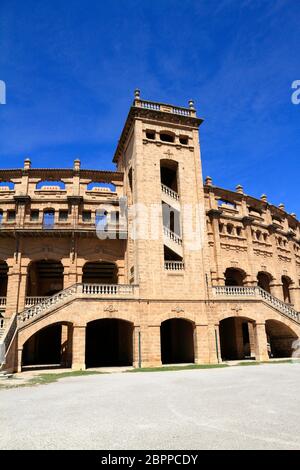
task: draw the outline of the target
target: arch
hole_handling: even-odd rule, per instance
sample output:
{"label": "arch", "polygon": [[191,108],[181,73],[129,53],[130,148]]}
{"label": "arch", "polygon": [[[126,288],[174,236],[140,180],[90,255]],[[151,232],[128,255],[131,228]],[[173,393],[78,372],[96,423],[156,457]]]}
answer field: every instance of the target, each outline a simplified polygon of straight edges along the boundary
{"label": "arch", "polygon": [[111,192],[115,192],[116,190],[116,186],[111,183],[101,182],[95,182],[91,181],[87,186],[87,190],[90,191],[96,191],[100,192],[103,191],[107,192],[107,191]]}
{"label": "arch", "polygon": [[231,268],[226,268],[225,275],[225,285],[228,286],[243,286],[245,282],[246,274],[242,269],[229,267]]}
{"label": "arch", "polygon": [[54,180],[40,180],[36,185],[36,189],[39,190],[47,190],[47,188],[50,190],[65,190],[65,183],[61,180],[56,180],[52,179]]}
{"label": "arch", "polygon": [[194,335],[195,325],[192,321],[182,318],[172,318],[162,322],[160,330],[161,340],[161,360],[163,364],[190,363],[194,363],[195,359],[194,340]]}
{"label": "arch", "polygon": [[87,322],[86,333],[86,347],[85,360],[87,368],[93,367],[124,366],[131,366],[133,363],[133,323],[117,318],[103,318]]}
{"label": "arch", "polygon": [[232,317],[227,317],[220,321],[219,328],[220,347],[222,360],[234,360],[253,359],[255,356],[256,343],[255,338],[255,321],[247,317],[240,317],[230,316]]}
{"label": "arch", "polygon": [[27,272],[27,284],[26,293],[27,297],[38,296],[44,297],[53,295],[59,291],[63,290],[64,278],[64,267],[61,261],[51,260],[47,260],[43,259],[39,260],[33,261],[29,264]]}
{"label": "arch", "polygon": [[283,275],[281,278],[282,282],[283,298],[284,302],[291,304],[291,301],[290,288],[293,283],[291,279],[291,278],[286,275]]}
{"label": "arch", "polygon": [[107,261],[90,261],[85,263],[82,269],[82,282],[88,284],[118,284],[118,268],[116,263]]}
{"label": "arch", "polygon": [[43,228],[51,228],[54,226],[55,222],[55,210],[52,208],[48,208],[43,210]]}
{"label": "arch", "polygon": [[260,271],[257,275],[257,285],[267,292],[270,293],[271,293],[271,283],[273,279],[272,275],[269,273],[264,271]]}
{"label": "arch", "polygon": [[277,320],[270,319],[266,321],[266,332],[268,340],[269,349],[269,353],[271,357],[276,358],[284,358],[291,357],[293,350],[292,346],[294,341],[298,339],[297,334],[288,326],[282,322]]}
{"label": "arch", "polygon": [[6,297],[7,295],[8,277],[8,273],[9,269],[7,263],[4,261],[0,260],[0,297]]}
{"label": "arch", "polygon": [[8,190],[9,191],[13,191],[15,188],[15,183],[11,181],[0,181],[0,191],[4,191]]}
{"label": "arch", "polygon": [[163,184],[177,193],[178,193],[178,162],[177,162],[173,160],[161,159],[160,161],[160,165],[161,183]]}
{"label": "arch", "polygon": [[72,359],[72,324],[64,322],[57,322],[42,328],[29,337],[23,345],[22,360],[22,368],[48,368],[71,367]]}

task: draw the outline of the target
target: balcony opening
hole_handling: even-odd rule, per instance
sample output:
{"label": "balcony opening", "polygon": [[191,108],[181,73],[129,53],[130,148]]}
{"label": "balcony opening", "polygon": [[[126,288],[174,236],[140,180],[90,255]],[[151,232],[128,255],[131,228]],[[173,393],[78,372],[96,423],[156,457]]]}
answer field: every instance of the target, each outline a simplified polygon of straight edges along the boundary
{"label": "balcony opening", "polygon": [[221,353],[222,361],[231,360],[255,359],[255,353],[256,342],[255,337],[255,322],[246,318],[240,317],[230,317],[220,321],[219,330]]}
{"label": "balcony opening", "polygon": [[44,211],[43,216],[43,228],[46,229],[51,229],[54,227],[55,223],[55,211],[51,209],[48,209]]}
{"label": "balcony opening", "polygon": [[60,210],[59,213],[59,221],[62,222],[67,222],[68,220],[68,210]]}
{"label": "balcony opening", "polygon": [[1,182],[0,183],[0,192],[11,191],[13,191],[15,188],[15,184],[13,182],[9,181],[3,181]]}
{"label": "balcony opening", "polygon": [[188,145],[189,139],[187,136],[179,136],[179,142],[183,145]]}
{"label": "balcony opening", "polygon": [[298,336],[293,330],[283,323],[279,321],[275,320],[266,320],[266,331],[269,347],[269,354],[271,358],[288,358],[292,356],[293,350],[293,345],[294,341],[298,340]]}
{"label": "balcony opening", "polygon": [[64,268],[61,262],[57,261],[43,260],[33,262],[29,265],[27,279],[27,297],[46,297],[51,296],[60,291],[63,290],[64,272]]}
{"label": "balcony opening", "polygon": [[91,222],[92,214],[91,216],[91,211],[88,211],[86,210],[82,212],[82,218],[83,222]]}
{"label": "balcony opening", "polygon": [[188,320],[177,318],[172,318],[161,323],[161,359],[163,364],[194,363],[194,324]]}
{"label": "balcony opening", "polygon": [[87,284],[118,284],[118,270],[116,264],[109,262],[87,262],[83,267],[82,283]]}
{"label": "balcony opening", "polygon": [[104,231],[107,229],[108,221],[108,212],[105,210],[98,210],[96,211],[95,222],[98,231]]}
{"label": "balcony opening", "polygon": [[14,210],[8,210],[7,213],[7,221],[10,222],[15,222],[16,218],[16,211]]}
{"label": "balcony opening", "polygon": [[259,272],[257,275],[257,285],[264,290],[269,293],[271,293],[271,289],[270,285],[272,280],[272,276],[269,273],[265,272]]}
{"label": "balcony opening", "polygon": [[61,368],[59,367],[67,368],[71,367],[72,357],[72,330],[71,325],[67,324],[56,323],[40,330],[28,339],[24,344],[22,356],[22,364],[23,370],[26,369]]}
{"label": "balcony opening", "polygon": [[0,297],[6,297],[7,295],[8,275],[8,266],[6,262],[4,261],[0,261]]}
{"label": "balcony opening", "polygon": [[291,279],[287,276],[282,276],[282,280],[283,298],[285,303],[291,304],[291,301],[290,288],[292,284],[292,283]]}
{"label": "balcony opening", "polygon": [[39,181],[36,186],[36,190],[47,190],[52,191],[59,190],[57,191],[65,190],[65,184],[63,181],[59,180],[46,180],[42,181]]}
{"label": "balcony opening", "polygon": [[245,272],[239,269],[235,268],[227,268],[225,272],[225,286],[243,286],[245,282],[246,274]]}
{"label": "balcony opening", "polygon": [[146,138],[151,140],[155,140],[155,138],[156,134],[154,130],[146,130]]}
{"label": "balcony opening", "polygon": [[132,366],[133,362],[133,324],[125,320],[113,319],[100,319],[88,323],[86,330],[86,368],[99,367]]}
{"label": "balcony opening", "polygon": [[103,192],[114,192],[116,191],[116,187],[112,183],[100,182],[92,182],[87,185],[87,189],[88,191]]}
{"label": "balcony opening", "polygon": [[4,211],[0,210],[0,225],[2,225],[3,221],[3,212]]}
{"label": "balcony opening", "polygon": [[181,236],[180,217],[180,212],[173,208],[167,204],[163,203],[162,205],[163,225],[176,234],[176,235]]}
{"label": "balcony opening", "polygon": [[163,159],[160,163],[161,183],[171,189],[177,193],[178,193],[178,163],[171,160],[167,160]]}
{"label": "balcony opening", "polygon": [[160,132],[160,140],[164,142],[173,143],[174,143],[175,139],[175,134],[170,132],[166,132]]}
{"label": "balcony opening", "polygon": [[39,210],[31,210],[30,215],[30,220],[33,222],[38,222],[39,220]]}

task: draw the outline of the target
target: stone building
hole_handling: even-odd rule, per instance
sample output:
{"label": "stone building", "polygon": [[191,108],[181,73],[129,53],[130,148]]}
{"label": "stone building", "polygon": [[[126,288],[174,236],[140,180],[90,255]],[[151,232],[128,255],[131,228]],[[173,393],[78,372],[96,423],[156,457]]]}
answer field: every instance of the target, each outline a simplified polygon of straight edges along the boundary
{"label": "stone building", "polygon": [[184,108],[142,100],[137,89],[113,159],[117,170],[112,172],[82,169],[80,160],[75,161],[72,169],[39,169],[33,167],[27,158],[22,169],[0,169],[0,357],[3,369],[17,371],[35,367],[59,366],[80,369],[91,367],[129,365],[140,367],[184,363],[215,363],[228,360],[255,359],[259,361],[292,356],[300,330],[300,226],[294,214],[288,214],[283,205],[277,207],[269,203],[266,196],[257,199],[245,194],[241,185],[232,191],[216,187],[209,176],[203,183],[200,156],[199,130],[202,120],[198,118],[192,101]]}

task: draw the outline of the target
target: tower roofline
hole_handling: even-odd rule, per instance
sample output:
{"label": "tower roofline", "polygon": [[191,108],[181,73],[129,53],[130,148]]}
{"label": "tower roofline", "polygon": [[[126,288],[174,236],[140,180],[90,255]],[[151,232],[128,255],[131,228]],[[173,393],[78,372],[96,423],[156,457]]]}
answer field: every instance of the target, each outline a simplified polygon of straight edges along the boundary
{"label": "tower roofline", "polygon": [[136,118],[141,118],[184,125],[190,127],[197,128],[202,124],[203,119],[197,117],[193,99],[189,101],[189,107],[181,107],[168,104],[141,99],[139,90],[135,90],[135,98],[127,116],[113,159],[113,163],[117,163],[119,157],[122,152],[130,129],[133,122]]}

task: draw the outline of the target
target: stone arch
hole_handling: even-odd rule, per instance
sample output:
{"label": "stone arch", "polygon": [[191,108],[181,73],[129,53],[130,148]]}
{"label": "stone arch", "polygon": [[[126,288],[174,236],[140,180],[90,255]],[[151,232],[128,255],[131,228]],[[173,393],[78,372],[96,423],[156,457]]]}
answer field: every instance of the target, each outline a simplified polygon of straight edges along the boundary
{"label": "stone arch", "polygon": [[169,188],[175,192],[178,193],[178,162],[172,159],[173,160],[165,159],[161,159],[160,162],[160,167],[161,183]]}
{"label": "stone arch", "polygon": [[118,284],[118,267],[115,262],[107,261],[87,261],[82,268],[82,283],[89,284]]}
{"label": "stone arch", "polygon": [[251,318],[244,316],[231,316],[233,315],[224,317],[220,322],[219,327],[220,351],[222,360],[236,360],[251,359],[255,357],[256,345],[255,330],[256,322]]}
{"label": "stone arch", "polygon": [[44,297],[53,295],[63,289],[64,285],[64,265],[60,260],[50,259],[35,259],[30,262],[27,267],[26,297]]}
{"label": "stone arch", "polygon": [[298,336],[296,332],[289,326],[287,324],[275,319],[267,319],[266,322],[266,331],[268,342],[268,346],[270,357],[279,358],[284,358],[292,356],[293,348],[293,342],[297,340]]}
{"label": "stone arch", "polygon": [[88,322],[86,328],[86,344],[85,359],[86,367],[130,366],[133,366],[133,338],[134,324],[130,321],[115,317],[111,318],[104,318],[96,319]]}
{"label": "stone arch", "polygon": [[8,276],[9,269],[8,265],[6,261],[0,260],[0,297],[5,297],[7,296]]}
{"label": "stone arch", "polygon": [[48,368],[71,367],[72,359],[72,323],[63,321],[61,322],[55,322],[42,327],[33,332],[31,335],[28,335],[22,346],[22,368]]}
{"label": "stone arch", "polygon": [[265,271],[259,271],[257,275],[257,285],[267,292],[270,293],[271,293],[271,284],[273,280],[273,277],[269,272]]}
{"label": "stone arch", "polygon": [[225,285],[228,286],[243,286],[245,283],[246,277],[246,273],[243,269],[234,267],[228,267],[225,271],[224,275],[225,277]]}
{"label": "stone arch", "polygon": [[163,321],[160,328],[161,342],[161,360],[163,364],[188,363],[193,363],[195,360],[195,342],[194,337],[195,327],[195,323],[187,318],[179,317],[174,317]]}

